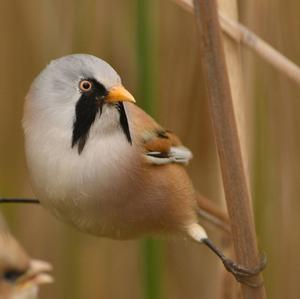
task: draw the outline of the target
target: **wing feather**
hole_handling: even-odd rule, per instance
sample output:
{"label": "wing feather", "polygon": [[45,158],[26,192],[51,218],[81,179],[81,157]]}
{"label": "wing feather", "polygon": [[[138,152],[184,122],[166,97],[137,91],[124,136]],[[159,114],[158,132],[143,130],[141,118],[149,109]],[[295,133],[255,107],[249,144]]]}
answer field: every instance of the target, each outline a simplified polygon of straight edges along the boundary
{"label": "wing feather", "polygon": [[146,160],[152,164],[160,165],[172,163],[187,164],[191,160],[193,155],[187,147],[183,146],[179,138],[173,133],[163,128],[153,119],[141,109],[135,105],[129,103],[126,106],[126,111],[128,111],[131,122],[134,128],[132,131],[134,132],[134,139],[142,146],[145,151]]}

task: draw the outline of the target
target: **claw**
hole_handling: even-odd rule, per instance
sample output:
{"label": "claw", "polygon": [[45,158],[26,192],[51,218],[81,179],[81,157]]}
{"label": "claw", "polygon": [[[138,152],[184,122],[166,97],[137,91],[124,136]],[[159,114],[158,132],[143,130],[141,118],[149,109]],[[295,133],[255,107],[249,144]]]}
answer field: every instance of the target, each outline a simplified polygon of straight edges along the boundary
{"label": "claw", "polygon": [[264,283],[262,282],[256,284],[249,281],[250,278],[257,275],[258,274],[266,267],[267,261],[266,255],[264,253],[261,257],[260,263],[259,264],[256,268],[252,269],[247,268],[242,265],[236,263],[230,259],[225,256],[209,239],[203,239],[202,242],[210,248],[222,261],[227,271],[233,274],[237,281],[246,285],[250,287],[255,288],[259,287]]}
{"label": "claw", "polygon": [[236,280],[249,286],[255,288],[260,287],[263,283],[263,282],[256,284],[250,282],[249,279],[250,278],[257,275],[258,274],[266,267],[267,260],[265,255],[262,255],[261,260],[259,264],[256,268],[252,269],[250,269],[238,264],[231,260],[226,258],[222,260],[225,267],[227,271],[233,274],[236,279]]}

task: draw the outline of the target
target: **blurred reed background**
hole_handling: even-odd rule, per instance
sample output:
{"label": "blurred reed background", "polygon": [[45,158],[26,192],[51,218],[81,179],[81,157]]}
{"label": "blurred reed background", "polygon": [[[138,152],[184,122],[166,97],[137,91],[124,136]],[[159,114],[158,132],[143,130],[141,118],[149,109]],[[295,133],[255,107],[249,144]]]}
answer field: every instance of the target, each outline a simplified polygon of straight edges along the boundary
{"label": "blurred reed background", "polygon": [[[84,1],[68,0],[1,1],[0,20],[1,45],[0,50],[0,194],[7,196],[32,196],[25,163],[21,122],[24,97],[33,78],[51,59],[72,53],[91,53],[106,60],[115,67],[122,77],[124,84],[136,97],[138,104],[144,107],[164,125],[178,134],[186,145],[191,148],[195,156],[188,169],[198,190],[214,200],[220,199],[220,179],[215,147],[210,126],[204,85],[201,74],[201,60],[198,54],[197,36],[193,17],[168,0],[114,0],[88,0]],[[114,241],[86,236],[59,222],[38,206],[0,206],[13,232],[32,256],[48,260],[55,266],[55,284],[43,288],[41,298],[79,298],[137,299],[182,298],[217,298],[221,265],[205,248],[184,240],[172,240]],[[300,273],[300,218],[299,183],[300,143],[299,130],[300,88],[259,59],[247,50],[243,50],[243,66],[248,105],[247,118],[249,126],[249,146],[252,186],[255,203],[255,214],[260,247],[268,254],[269,262],[265,277],[269,298],[296,298],[300,291],[298,280]],[[296,1],[260,0],[240,1],[240,17],[243,22],[295,62],[300,64],[300,4]],[[212,231],[212,238],[219,240],[216,232]]]}

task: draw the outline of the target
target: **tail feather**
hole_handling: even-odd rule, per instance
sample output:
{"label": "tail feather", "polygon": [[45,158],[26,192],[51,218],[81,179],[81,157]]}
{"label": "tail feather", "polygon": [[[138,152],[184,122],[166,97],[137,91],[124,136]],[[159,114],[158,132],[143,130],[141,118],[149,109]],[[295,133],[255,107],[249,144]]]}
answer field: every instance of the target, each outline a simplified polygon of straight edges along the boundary
{"label": "tail feather", "polygon": [[228,233],[230,233],[231,232],[229,219],[227,214],[223,211],[215,203],[208,199],[197,193],[196,196],[197,208],[198,206],[197,212],[200,217],[203,218],[214,225],[220,228],[224,231]]}

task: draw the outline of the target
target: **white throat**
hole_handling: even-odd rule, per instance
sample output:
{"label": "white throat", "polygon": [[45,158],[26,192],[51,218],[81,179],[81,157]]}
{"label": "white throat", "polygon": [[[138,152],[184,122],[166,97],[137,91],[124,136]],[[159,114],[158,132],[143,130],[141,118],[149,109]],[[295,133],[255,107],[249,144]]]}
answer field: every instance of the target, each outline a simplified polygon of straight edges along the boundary
{"label": "white throat", "polygon": [[[95,121],[91,128],[83,151],[79,154],[77,148],[71,148],[72,131],[64,130],[60,127],[48,128],[41,118],[34,118],[33,123],[27,118],[24,123],[26,139],[26,153],[34,190],[42,203],[50,208],[59,218],[69,221],[84,230],[93,219],[82,219],[82,214],[91,215],[90,211],[83,212],[90,209],[94,210],[97,205],[97,216],[100,222],[105,219],[105,215],[99,214],[99,207],[104,202],[109,201],[111,196],[122,198],[127,186],[130,179],[129,173],[134,172],[137,166],[139,154],[135,146],[129,143],[120,125],[118,110],[112,106],[104,105],[102,114],[97,116]],[[116,183],[119,195],[113,190]]]}

